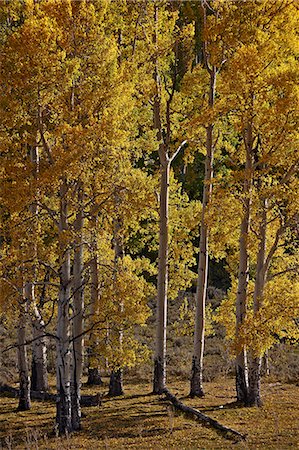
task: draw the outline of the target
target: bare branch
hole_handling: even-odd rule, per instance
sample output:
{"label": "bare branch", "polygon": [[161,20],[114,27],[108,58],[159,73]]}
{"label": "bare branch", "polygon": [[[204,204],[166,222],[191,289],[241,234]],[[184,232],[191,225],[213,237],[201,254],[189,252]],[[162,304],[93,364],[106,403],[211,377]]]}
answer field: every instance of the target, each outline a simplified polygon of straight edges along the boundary
{"label": "bare branch", "polygon": [[275,274],[270,275],[267,279],[267,281],[269,281],[279,276],[283,275],[287,273],[295,272],[299,270],[299,265],[295,265],[294,267],[290,267],[282,271],[274,273]]}
{"label": "bare branch", "polygon": [[170,165],[176,157],[180,152],[185,145],[187,144],[187,140],[184,140],[180,145],[175,152],[171,157],[169,160]]}
{"label": "bare branch", "polygon": [[44,334],[26,341],[22,344],[14,344],[7,347],[2,350],[3,353],[6,352],[15,348],[20,348],[29,345],[37,340],[39,340],[46,337],[52,338],[58,340],[58,337],[55,335],[51,333],[44,333]]}

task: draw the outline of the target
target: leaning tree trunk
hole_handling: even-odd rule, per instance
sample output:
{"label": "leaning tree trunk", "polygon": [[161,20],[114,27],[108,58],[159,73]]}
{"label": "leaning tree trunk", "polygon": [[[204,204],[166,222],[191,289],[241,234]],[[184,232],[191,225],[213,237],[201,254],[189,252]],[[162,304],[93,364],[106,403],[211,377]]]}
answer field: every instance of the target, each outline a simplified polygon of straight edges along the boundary
{"label": "leaning tree trunk", "polygon": [[246,404],[248,399],[248,375],[247,354],[245,345],[238,343],[240,329],[246,316],[247,300],[247,292],[249,276],[248,234],[249,235],[251,212],[252,170],[253,170],[252,163],[252,125],[250,122],[244,135],[244,142],[246,155],[246,159],[243,190],[244,194],[244,211],[240,227],[239,252],[238,288],[236,298],[236,339],[237,343],[236,366],[236,386],[237,400]]}
{"label": "leaning tree trunk", "polygon": [[64,434],[72,430],[71,404],[70,381],[70,318],[69,314],[70,302],[70,251],[68,245],[65,241],[64,232],[68,229],[67,218],[68,211],[67,204],[67,192],[68,188],[66,180],[63,180],[60,190],[60,222],[59,226],[60,242],[60,286],[58,302],[57,333],[57,349],[56,372],[57,394],[57,403],[56,420],[59,433]]}
{"label": "leaning tree trunk", "polygon": [[81,380],[83,369],[83,323],[84,301],[83,259],[83,224],[84,220],[83,211],[83,190],[80,182],[78,188],[78,211],[74,227],[76,235],[75,240],[74,260],[73,269],[73,307],[72,330],[72,347],[71,380],[71,399],[72,405],[71,409],[72,421],[72,430],[79,430],[81,426],[81,415],[80,398]]}
{"label": "leaning tree trunk", "polygon": [[[259,247],[257,257],[255,286],[254,291],[254,314],[257,314],[262,304],[262,300],[266,281],[266,244],[267,222],[267,200],[262,198],[261,207],[262,209],[259,238]],[[261,406],[262,402],[260,389],[261,379],[261,373],[262,359],[261,355],[257,355],[253,354],[249,359],[249,390],[247,404],[251,406]]]}
{"label": "leaning tree trunk", "polygon": [[[19,402],[18,409],[21,411],[29,410],[31,406],[30,397],[30,380],[28,363],[26,343],[26,326],[27,320],[26,305],[20,305],[20,310],[18,332],[18,358],[19,380]],[[28,291],[31,287],[27,285],[25,287],[25,300],[27,297]]]}
{"label": "leaning tree trunk", "polygon": [[[206,224],[206,214],[212,191],[213,167],[214,148],[213,141],[213,133],[214,125],[210,124],[207,128],[206,135],[206,147],[205,174],[203,190],[203,195],[201,221],[198,272],[196,295],[196,307],[195,318],[194,341],[190,387],[190,397],[196,396],[200,397],[204,395],[203,384],[203,363],[205,336],[205,313],[208,275],[208,228]],[[209,105],[212,109],[214,105],[216,86],[216,69],[213,65],[212,69],[208,68],[210,75]]]}

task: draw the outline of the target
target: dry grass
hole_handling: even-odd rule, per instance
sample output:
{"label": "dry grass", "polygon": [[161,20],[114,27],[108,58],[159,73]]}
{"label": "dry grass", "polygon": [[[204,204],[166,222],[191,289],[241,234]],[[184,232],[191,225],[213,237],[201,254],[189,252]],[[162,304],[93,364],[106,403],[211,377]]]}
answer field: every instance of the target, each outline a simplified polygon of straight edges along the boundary
{"label": "dry grass", "polygon": [[[31,412],[16,412],[17,400],[4,397],[0,398],[0,438],[3,449],[127,449],[199,449],[273,449],[282,450],[299,447],[299,389],[296,385],[275,383],[264,385],[264,406],[260,408],[239,408],[235,406],[233,380],[213,382],[205,384],[206,394],[204,399],[187,399],[188,383],[173,380],[169,384],[169,388],[187,403],[203,411],[225,424],[247,435],[246,444],[228,440],[213,430],[174,412],[171,404],[162,397],[151,395],[151,384],[127,384],[125,396],[115,399],[105,398],[101,407],[84,408],[83,430],[69,437],[61,439],[56,437],[53,431],[55,410],[55,405],[47,402],[33,402]],[[85,392],[94,393],[96,389],[83,388]],[[107,391],[106,387],[99,389],[103,392]]]}

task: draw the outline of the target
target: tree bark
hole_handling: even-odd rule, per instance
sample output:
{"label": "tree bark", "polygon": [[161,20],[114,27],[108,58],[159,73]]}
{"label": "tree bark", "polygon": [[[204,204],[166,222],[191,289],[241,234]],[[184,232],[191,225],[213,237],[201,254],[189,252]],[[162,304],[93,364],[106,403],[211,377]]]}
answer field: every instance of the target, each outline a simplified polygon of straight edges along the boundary
{"label": "tree bark", "polygon": [[[119,271],[119,262],[123,259],[124,255],[124,250],[121,233],[122,222],[118,214],[119,200],[117,193],[115,196],[115,201],[117,212],[117,216],[114,221],[114,283]],[[123,370],[121,366],[117,368],[112,370],[110,377],[109,390],[108,396],[118,396],[123,395]],[[120,350],[123,345],[123,330],[121,326],[120,329],[116,331]],[[123,300],[119,298],[119,313],[122,315],[124,308]]]}
{"label": "tree bark", "polygon": [[[201,397],[204,395],[203,384],[203,363],[205,336],[205,313],[208,275],[208,228],[206,224],[206,214],[212,191],[213,167],[214,150],[213,139],[213,134],[214,124],[209,124],[206,130],[206,146],[205,173],[203,191],[200,236],[197,287],[196,292],[196,306],[195,319],[194,342],[191,373],[190,390],[190,397],[196,396]],[[213,108],[215,99],[216,85],[216,68],[213,66],[209,71],[210,77],[209,100],[209,107]]]}
{"label": "tree bark", "polygon": [[74,228],[76,234],[75,239],[74,261],[73,268],[73,307],[72,330],[72,348],[71,371],[71,397],[72,405],[71,409],[72,421],[72,430],[79,430],[81,426],[81,417],[80,398],[81,380],[83,369],[83,322],[84,300],[83,260],[83,224],[84,220],[83,209],[83,189],[81,183],[78,183],[78,210]]}
{"label": "tree bark", "polygon": [[[238,344],[239,332],[246,315],[247,301],[247,290],[249,278],[248,236],[250,227],[251,209],[252,173],[253,169],[252,164],[252,146],[253,142],[252,133],[252,122],[250,122],[244,134],[244,141],[246,157],[243,192],[244,192],[244,211],[240,227],[239,250],[238,289],[236,299],[236,339]],[[245,346],[241,345],[237,352],[236,359],[236,385],[237,401],[247,404],[248,399],[248,373],[247,352]]]}
{"label": "tree bark", "polygon": [[[40,312],[36,303],[34,284],[31,284],[30,293],[30,300],[33,310],[32,328],[33,330],[32,356],[32,363],[31,368],[32,372],[31,389],[35,391],[46,391],[48,387],[47,360],[47,355],[46,340],[44,336],[44,323]],[[37,204],[39,194],[37,189],[34,193],[34,202],[30,207],[30,212],[32,213],[33,219],[34,236],[32,245],[32,253],[34,258],[37,258],[38,254],[37,240],[38,236],[38,218],[39,210]],[[30,158],[33,165],[33,174],[36,181],[39,175],[39,151],[37,145],[35,145],[30,147]],[[37,268],[34,263],[32,278],[35,280],[37,276]]]}
{"label": "tree bark", "polygon": [[270,375],[270,371],[269,358],[268,350],[267,350],[264,355],[263,362],[264,369],[263,367],[263,369],[266,376],[269,376]]}
{"label": "tree bark", "polygon": [[59,225],[60,243],[60,286],[58,302],[57,335],[57,353],[56,370],[57,396],[57,403],[56,420],[59,433],[64,434],[72,430],[71,402],[70,383],[70,319],[69,315],[70,299],[70,251],[68,243],[66,243],[64,235],[68,228],[67,219],[68,210],[66,197],[68,188],[66,180],[64,179],[59,191],[60,199],[60,221]]}
{"label": "tree bark", "polygon": [[[18,358],[19,380],[19,399],[18,410],[23,411],[29,410],[31,406],[30,395],[30,380],[28,363],[26,341],[26,326],[27,320],[26,305],[21,305],[20,310],[18,332]],[[25,288],[25,300],[28,293],[30,286],[26,285]]]}
{"label": "tree bark", "polygon": [[[166,132],[167,136],[163,139],[161,116],[161,90],[158,63],[157,26],[158,28],[158,6],[155,5],[154,19],[155,27],[154,42],[157,53],[155,61],[154,78],[156,89],[154,100],[153,109],[154,128],[155,128],[159,145],[158,151],[160,162],[160,185],[159,208],[159,241],[158,264],[157,295],[156,330],[156,337],[154,363],[153,392],[157,394],[162,392],[166,385],[166,338],[167,316],[167,301],[168,279],[168,214],[169,190],[170,160],[168,156],[168,144],[170,140],[170,133],[169,114],[167,118],[167,128]],[[169,113],[169,101],[166,108]]]}
{"label": "tree bark", "polygon": [[[267,200],[262,198],[261,207],[262,212],[261,215],[261,220],[259,236],[259,247],[257,256],[256,275],[254,293],[254,313],[256,314],[259,310],[262,304],[262,300],[266,281],[266,268],[265,264],[266,260],[267,214]],[[262,359],[261,355],[252,355],[249,361],[249,390],[247,404],[250,406],[262,406],[261,392],[260,390],[261,382],[261,371]]]}
{"label": "tree bark", "polygon": [[[245,318],[246,311],[247,289],[249,274],[247,245],[247,241],[249,228],[249,220],[250,214],[249,210],[250,202],[249,198],[245,200],[245,214],[242,220],[241,225],[239,244],[240,248],[239,261],[238,286],[236,301],[236,338],[238,338],[239,330],[242,325]],[[248,396],[248,378],[247,355],[245,347],[243,345],[237,353],[236,358],[236,387],[237,399],[239,402],[246,403]]]}
{"label": "tree bark", "polygon": [[159,244],[158,267],[158,281],[156,327],[156,344],[154,362],[154,378],[153,393],[161,393],[165,387],[166,383],[166,338],[167,316],[167,300],[168,278],[168,213],[169,191],[169,184],[170,164],[168,161],[164,161],[161,165],[160,197],[159,214]]}
{"label": "tree bark", "polygon": [[225,426],[220,423],[214,419],[204,414],[196,409],[186,405],[179,400],[173,394],[172,395],[168,389],[164,389],[163,393],[165,394],[167,399],[171,401],[175,408],[192,417],[198,419],[204,423],[221,432],[225,433],[225,436],[229,437],[229,435],[234,436],[242,440],[246,440],[246,437],[237,431],[231,428]]}
{"label": "tree bark", "polygon": [[47,361],[46,344],[46,340],[44,336],[44,321],[43,321],[36,305],[35,304],[33,309],[34,317],[32,322],[33,330],[33,339],[34,339],[32,347],[32,376],[31,389],[35,391],[47,391],[49,386],[48,385]]}
{"label": "tree bark", "polygon": [[[94,323],[99,314],[99,302],[100,298],[98,268],[98,251],[96,231],[97,229],[97,207],[95,209],[91,214],[91,225],[92,233],[90,246],[91,248],[90,276],[91,276],[90,301],[90,314],[91,318],[90,323],[91,327]],[[95,330],[91,330],[88,341],[87,356],[88,377],[87,384],[90,385],[101,385],[103,384],[97,364],[97,358],[96,354],[97,350],[97,338]]]}

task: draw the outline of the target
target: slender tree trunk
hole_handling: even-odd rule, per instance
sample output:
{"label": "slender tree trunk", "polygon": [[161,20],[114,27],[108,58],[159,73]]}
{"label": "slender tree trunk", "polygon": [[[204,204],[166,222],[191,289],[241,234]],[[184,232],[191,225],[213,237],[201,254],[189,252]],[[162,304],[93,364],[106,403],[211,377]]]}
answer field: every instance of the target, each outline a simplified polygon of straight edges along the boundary
{"label": "slender tree trunk", "polygon": [[[214,125],[210,124],[207,128],[206,133],[206,147],[205,174],[203,190],[202,212],[201,217],[200,241],[197,284],[196,295],[196,306],[195,319],[194,342],[190,388],[190,397],[196,396],[200,397],[204,395],[203,384],[203,363],[205,336],[205,313],[208,275],[208,228],[206,224],[206,214],[209,202],[212,192],[213,166],[214,149],[213,140],[213,133]],[[216,69],[214,66],[210,72],[209,106],[212,108],[214,105],[216,86]]]}
{"label": "slender tree trunk", "polygon": [[[238,338],[240,328],[245,318],[246,312],[247,287],[248,283],[249,273],[248,261],[247,242],[249,226],[249,199],[246,199],[246,209],[244,218],[242,219],[239,243],[240,248],[239,263],[238,286],[236,301],[236,337]],[[243,345],[236,355],[236,385],[237,399],[239,402],[246,403],[248,396],[248,376],[247,355],[245,347]]]}
{"label": "slender tree trunk", "polygon": [[[114,258],[115,276],[113,277],[117,276],[119,269],[119,261],[123,259],[124,251],[121,234],[121,221],[119,217],[117,217],[114,222],[114,248],[115,256]],[[123,395],[123,371],[122,367],[118,367],[117,369],[113,369],[110,376],[109,391],[108,396],[118,396]],[[121,327],[117,332],[118,334],[119,347],[122,348],[123,344],[123,331]],[[120,298],[119,311],[122,315],[124,307],[123,301]],[[118,209],[119,200],[116,195],[116,206]]]}
{"label": "slender tree trunk", "polygon": [[[97,220],[96,214],[92,214],[91,225],[93,232],[91,244],[92,257],[90,265],[91,279],[91,292],[90,290],[91,304],[90,310],[91,316],[91,323],[92,325],[98,316],[99,300],[99,289],[98,266],[98,252],[96,236]],[[87,353],[88,376],[87,385],[101,385],[103,384],[97,364],[97,359],[95,356],[97,340],[95,331],[93,329],[89,336],[89,345]]]}
{"label": "slender tree trunk", "polygon": [[[26,341],[26,327],[27,319],[26,306],[21,305],[20,310],[18,332],[18,357],[19,379],[19,402],[18,409],[21,411],[29,410],[31,406],[30,397],[30,380],[28,363]],[[30,286],[26,285],[25,288],[25,299],[29,293]]]}
{"label": "slender tree trunk", "polygon": [[81,426],[81,415],[80,398],[81,380],[83,369],[83,322],[84,300],[83,260],[83,224],[84,220],[83,211],[83,189],[80,182],[78,188],[78,211],[74,227],[76,235],[75,250],[74,249],[73,284],[73,300],[72,339],[72,354],[71,377],[71,396],[72,406],[71,410],[72,418],[72,430],[79,430]]}
{"label": "slender tree trunk", "polygon": [[38,309],[35,304],[33,310],[34,318],[32,322],[33,330],[33,339],[34,339],[32,347],[32,378],[31,389],[34,391],[47,391],[48,389],[47,357],[46,348],[46,340],[44,336],[44,323]]}
{"label": "slender tree trunk", "polygon": [[[46,391],[48,387],[47,360],[46,340],[44,336],[44,322],[36,303],[34,284],[31,284],[30,293],[30,302],[33,308],[33,314],[32,325],[33,333],[32,354],[32,363],[31,368],[32,372],[31,389],[34,391]],[[38,253],[38,249],[37,245],[38,239],[38,215],[39,213],[37,203],[39,194],[37,189],[34,193],[35,201],[30,207],[30,212],[32,213],[34,224],[33,226],[34,230],[34,234],[32,248],[33,257],[37,259]],[[39,153],[37,145],[33,145],[30,150],[30,158],[33,165],[34,177],[37,181],[39,173]],[[32,279],[36,279],[37,275],[37,269],[34,263]]]}
{"label": "slender tree trunk", "polygon": [[70,381],[70,319],[69,315],[70,299],[70,250],[68,245],[65,241],[64,232],[68,229],[67,218],[68,209],[67,206],[67,192],[68,188],[66,180],[64,179],[60,189],[60,222],[59,226],[60,240],[60,256],[61,260],[60,267],[60,288],[58,302],[57,335],[57,353],[56,370],[57,396],[57,405],[56,420],[58,428],[60,434],[64,434],[72,430],[71,404]]}
{"label": "slender tree trunk", "polygon": [[[266,255],[266,244],[267,222],[267,199],[262,199],[261,209],[262,208],[260,231],[260,238],[256,269],[256,276],[254,294],[254,313],[256,314],[259,310],[261,306],[263,297],[266,279],[266,269],[265,265]],[[249,362],[249,391],[247,405],[261,406],[262,402],[260,389],[261,381],[261,373],[262,359],[261,355],[251,355]]]}
{"label": "slender tree trunk", "polygon": [[[239,244],[239,259],[238,282],[238,287],[236,299],[236,339],[238,343],[239,331],[242,325],[246,315],[247,301],[247,290],[249,278],[248,236],[250,227],[251,209],[252,173],[252,125],[250,122],[244,136],[244,141],[246,156],[244,187],[243,189],[244,195],[244,213],[241,222]],[[247,404],[248,399],[248,373],[247,352],[245,346],[241,345],[237,352],[236,359],[236,385],[237,401]]]}
{"label": "slender tree trunk", "polygon": [[166,338],[167,316],[167,300],[168,278],[168,216],[169,186],[170,162],[166,161],[161,166],[160,196],[159,217],[159,244],[158,267],[157,311],[156,322],[156,344],[154,362],[154,377],[153,392],[157,394],[162,392],[166,384]]}
{"label": "slender tree trunk", "polygon": [[[159,209],[159,241],[158,264],[157,297],[156,328],[156,336],[154,364],[153,393],[161,394],[166,385],[166,338],[167,316],[168,267],[168,214],[169,192],[170,160],[168,156],[168,146],[170,139],[169,106],[170,101],[167,102],[167,136],[163,139],[161,116],[161,91],[158,61],[158,56],[156,56],[155,64],[154,77],[156,87],[156,91],[154,99],[153,111],[154,127],[156,131],[159,144],[158,150],[160,162],[160,186]],[[154,19],[155,25],[154,44],[158,53],[157,37],[158,17],[158,7],[156,4]]]}
{"label": "slender tree trunk", "polygon": [[269,376],[270,374],[269,356],[268,350],[267,350],[264,355],[263,362],[264,368],[264,372],[266,376]]}

